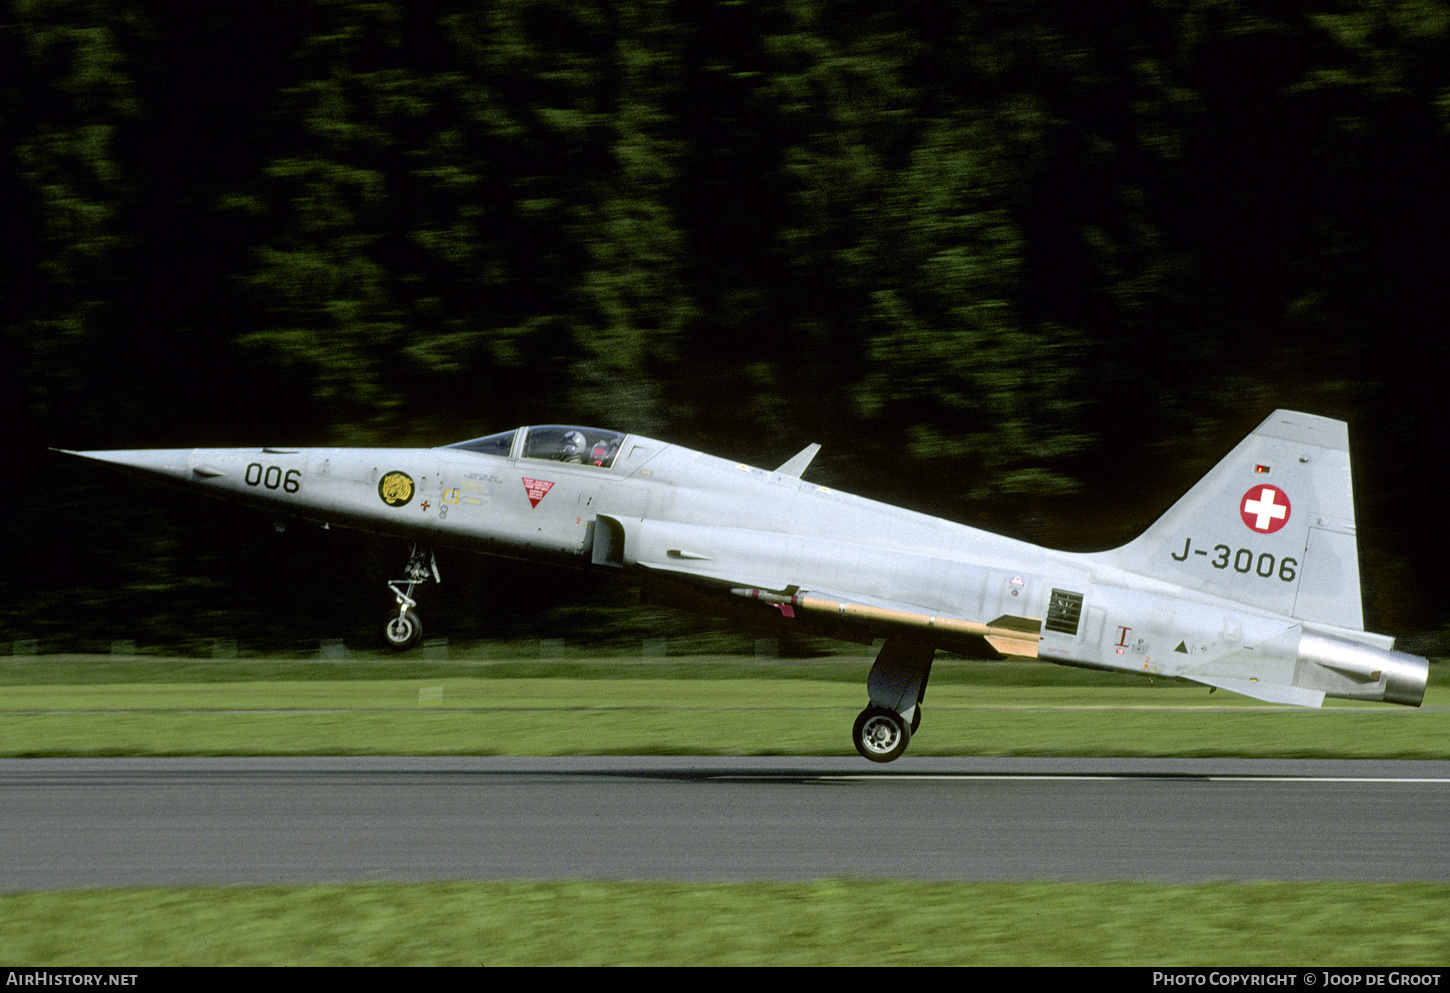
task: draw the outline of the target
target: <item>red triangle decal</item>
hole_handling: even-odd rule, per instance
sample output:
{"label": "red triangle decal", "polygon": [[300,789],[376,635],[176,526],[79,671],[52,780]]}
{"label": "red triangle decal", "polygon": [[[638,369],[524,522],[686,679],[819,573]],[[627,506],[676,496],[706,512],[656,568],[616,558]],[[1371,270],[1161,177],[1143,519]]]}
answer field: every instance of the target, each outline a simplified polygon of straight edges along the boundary
{"label": "red triangle decal", "polygon": [[551,481],[545,481],[522,477],[522,481],[532,506],[536,508],[539,503],[555,484]]}

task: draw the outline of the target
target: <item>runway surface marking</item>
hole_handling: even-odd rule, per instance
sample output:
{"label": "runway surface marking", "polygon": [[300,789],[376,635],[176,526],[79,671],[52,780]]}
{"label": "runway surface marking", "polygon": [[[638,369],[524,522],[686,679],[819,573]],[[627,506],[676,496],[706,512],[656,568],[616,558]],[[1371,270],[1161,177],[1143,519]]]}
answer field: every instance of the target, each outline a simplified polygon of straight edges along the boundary
{"label": "runway surface marking", "polygon": [[786,779],[794,780],[887,782],[928,781],[1090,781],[1187,780],[1211,782],[1302,783],[1450,784],[1450,777],[1372,777],[1280,775],[1276,776],[1224,775],[1197,775],[1188,773],[1104,774],[960,774],[944,773],[910,774],[881,773],[873,774],[814,774],[806,775],[782,773],[778,774],[740,774],[706,775],[701,777],[713,781],[766,781]]}

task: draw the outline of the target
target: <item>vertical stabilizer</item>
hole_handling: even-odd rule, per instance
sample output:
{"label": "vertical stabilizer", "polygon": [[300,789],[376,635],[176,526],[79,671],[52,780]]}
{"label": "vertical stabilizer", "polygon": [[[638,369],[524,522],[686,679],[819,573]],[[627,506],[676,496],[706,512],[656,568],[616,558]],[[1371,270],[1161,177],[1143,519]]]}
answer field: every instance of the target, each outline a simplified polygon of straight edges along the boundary
{"label": "vertical stabilizer", "polygon": [[1275,412],[1140,537],[1113,553],[1123,568],[1303,620],[1362,631],[1363,623],[1347,429],[1345,422],[1281,409]]}

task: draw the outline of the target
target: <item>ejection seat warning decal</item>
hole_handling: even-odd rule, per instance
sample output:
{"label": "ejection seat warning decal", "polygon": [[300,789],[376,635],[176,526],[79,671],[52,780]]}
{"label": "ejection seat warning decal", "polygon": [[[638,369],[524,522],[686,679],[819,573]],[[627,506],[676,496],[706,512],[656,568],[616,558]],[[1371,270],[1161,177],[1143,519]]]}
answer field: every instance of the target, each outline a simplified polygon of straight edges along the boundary
{"label": "ejection seat warning decal", "polygon": [[547,494],[554,484],[553,482],[521,477],[532,507],[536,508],[540,502]]}
{"label": "ejection seat warning decal", "polygon": [[407,504],[413,497],[415,488],[413,480],[406,473],[399,471],[392,471],[387,473],[380,479],[378,491],[381,499],[388,505],[394,507],[399,507]]}

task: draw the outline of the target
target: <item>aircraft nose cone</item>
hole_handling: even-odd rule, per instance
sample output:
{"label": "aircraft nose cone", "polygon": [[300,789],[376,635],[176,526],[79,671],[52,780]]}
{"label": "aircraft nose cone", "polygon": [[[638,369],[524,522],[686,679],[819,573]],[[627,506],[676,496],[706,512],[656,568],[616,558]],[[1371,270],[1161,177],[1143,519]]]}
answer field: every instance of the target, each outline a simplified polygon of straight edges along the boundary
{"label": "aircraft nose cone", "polygon": [[144,474],[158,475],[183,480],[190,479],[189,463],[192,450],[188,449],[96,451],[73,451],[56,449],[66,454],[108,463],[122,469]]}

